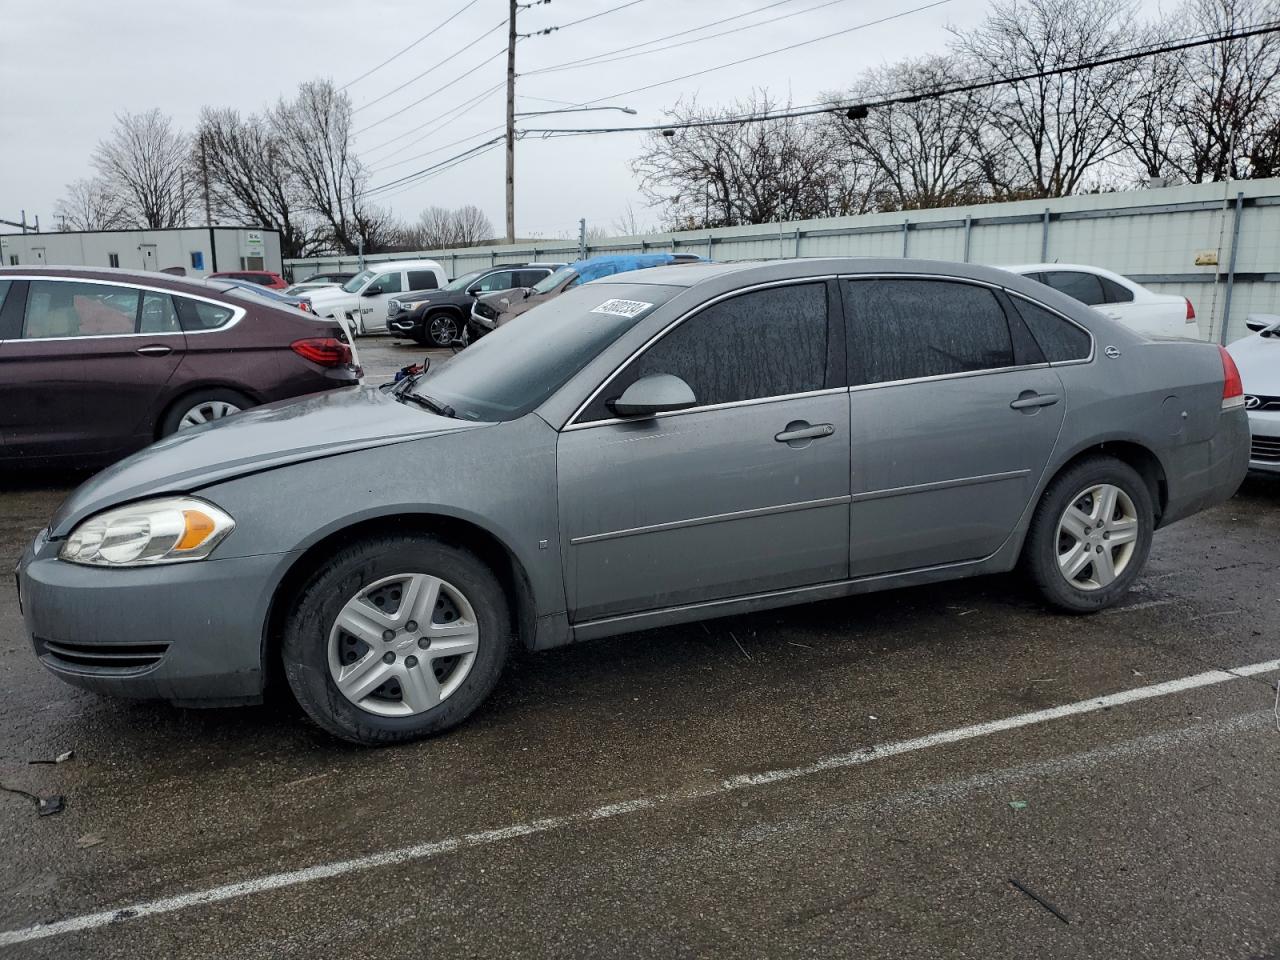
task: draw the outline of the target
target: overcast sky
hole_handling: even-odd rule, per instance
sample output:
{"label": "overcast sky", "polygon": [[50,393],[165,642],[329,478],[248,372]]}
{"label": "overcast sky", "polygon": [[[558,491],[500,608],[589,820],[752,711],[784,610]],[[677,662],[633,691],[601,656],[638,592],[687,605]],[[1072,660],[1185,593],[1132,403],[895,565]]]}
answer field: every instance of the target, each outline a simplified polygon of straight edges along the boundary
{"label": "overcast sky", "polygon": [[[253,113],[319,75],[346,85],[463,8],[468,0],[364,0],[360,4],[315,0],[216,0],[201,4],[156,0],[60,0],[34,3],[0,0],[0,218],[17,219],[22,208],[52,229],[54,205],[67,183],[91,173],[87,157],[119,112],[159,108],[190,130],[205,103]],[[662,122],[662,111],[683,96],[707,105],[727,104],[760,86],[797,104],[812,103],[822,92],[845,87],[866,67],[945,50],[950,26],[968,29],[982,18],[986,0],[957,0],[760,59],[634,93],[627,91],[828,35],[925,5],[924,0],[623,0],[553,0],[519,15],[524,33],[623,7],[584,23],[522,41],[517,48],[517,111],[531,111],[590,101],[636,109],[636,118],[612,111],[523,119],[524,126],[605,126]],[[446,159],[502,130],[504,93],[498,88],[437,132],[392,139],[433,119],[505,80],[505,55],[461,75],[505,47],[505,27],[472,42],[506,17],[507,0],[478,0],[430,38],[347,88],[357,109],[358,154],[373,171],[370,185],[381,185]],[[546,140],[529,137],[517,145],[517,231],[522,237],[576,234],[578,217],[607,230],[631,205],[643,224],[656,224],[659,214],[646,208],[629,165],[640,145],[639,133]],[[478,204],[501,232],[504,217],[502,149],[496,148],[419,184],[389,193],[380,202],[410,221],[427,205]],[[534,71],[732,17],[731,21],[665,43],[627,60],[539,74]],[[683,46],[674,44],[793,13],[794,17]],[[460,56],[377,103],[369,103],[461,49]],[[456,79],[456,83],[390,119],[384,119]]]}

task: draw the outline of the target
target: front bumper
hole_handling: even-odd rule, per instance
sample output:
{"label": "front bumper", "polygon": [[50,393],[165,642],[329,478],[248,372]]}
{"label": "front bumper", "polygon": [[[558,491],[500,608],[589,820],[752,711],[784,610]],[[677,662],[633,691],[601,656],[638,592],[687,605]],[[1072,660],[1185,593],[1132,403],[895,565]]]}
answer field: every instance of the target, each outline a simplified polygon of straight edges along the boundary
{"label": "front bumper", "polygon": [[185,704],[214,705],[254,702],[262,698],[264,628],[274,586],[293,554],[275,554],[128,569],[101,569],[57,560],[58,543],[49,543],[43,530],[21,559],[17,571],[19,595],[25,626],[40,663],[61,680],[99,693],[139,699],[163,699]]}
{"label": "front bumper", "polygon": [[1248,415],[1251,437],[1249,465],[1250,470],[1280,473],[1280,411],[1268,410],[1264,411],[1249,411]]}
{"label": "front bumper", "polygon": [[388,329],[394,332],[407,337],[415,337],[421,332],[422,324],[422,317],[403,313],[388,318],[387,323]]}

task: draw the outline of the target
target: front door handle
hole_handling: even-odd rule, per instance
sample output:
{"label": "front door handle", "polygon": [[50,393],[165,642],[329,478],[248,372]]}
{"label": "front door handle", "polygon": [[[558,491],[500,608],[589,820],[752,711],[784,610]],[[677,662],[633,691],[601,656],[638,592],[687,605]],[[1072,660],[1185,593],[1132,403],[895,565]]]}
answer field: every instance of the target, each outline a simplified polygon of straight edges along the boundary
{"label": "front door handle", "polygon": [[149,345],[138,348],[135,352],[138,354],[148,356],[165,356],[172,353],[172,348],[165,345]]}
{"label": "front door handle", "polygon": [[1019,397],[1010,403],[1011,409],[1020,410],[1042,407],[1056,404],[1060,398],[1055,394],[1039,394],[1032,391],[1024,391]]}
{"label": "front door handle", "polygon": [[774,436],[775,441],[790,444],[794,446],[804,445],[814,439],[830,436],[834,433],[834,425],[829,423],[811,425],[805,421],[794,421],[787,424],[786,428]]}

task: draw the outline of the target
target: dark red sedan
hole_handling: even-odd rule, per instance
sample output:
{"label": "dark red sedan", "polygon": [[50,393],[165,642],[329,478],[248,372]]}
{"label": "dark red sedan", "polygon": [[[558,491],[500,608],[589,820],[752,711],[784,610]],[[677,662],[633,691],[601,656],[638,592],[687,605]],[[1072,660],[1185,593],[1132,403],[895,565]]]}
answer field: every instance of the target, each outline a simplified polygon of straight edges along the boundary
{"label": "dark red sedan", "polygon": [[275,304],[247,289],[222,290],[198,280],[159,274],[97,268],[0,268],[0,463],[99,465],[116,460],[166,435],[260,404],[358,383],[362,370],[341,325]]}

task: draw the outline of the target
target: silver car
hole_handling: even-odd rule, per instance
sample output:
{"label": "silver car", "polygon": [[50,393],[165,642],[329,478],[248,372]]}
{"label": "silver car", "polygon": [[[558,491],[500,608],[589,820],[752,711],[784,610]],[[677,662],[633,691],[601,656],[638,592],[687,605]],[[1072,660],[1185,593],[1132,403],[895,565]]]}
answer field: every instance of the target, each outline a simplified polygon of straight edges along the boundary
{"label": "silver car", "polygon": [[1118,601],[1140,573],[1156,529],[1230,497],[1245,474],[1250,438],[1240,390],[1231,386],[1220,347],[1188,341],[1153,341],[1034,281],[980,266],[908,260],[835,259],[652,268],[583,285],[504,326],[438,370],[385,393],[367,386],[253,411],[167,439],[92,479],[68,499],[20,560],[20,600],[38,658],[63,680],[108,693],[213,705],[260,699],[266,672],[279,663],[296,698],[318,725],[342,738],[370,745],[406,740],[457,725],[492,691],[514,642],[535,650],[652,627],[1023,567],[1050,607],[1085,614]]}
{"label": "silver car", "polygon": [[1251,431],[1250,469],[1271,473],[1280,473],[1280,315],[1257,314],[1248,317],[1246,323],[1251,334],[1228,345],[1228,349],[1238,366],[1245,393],[1245,400]]}

